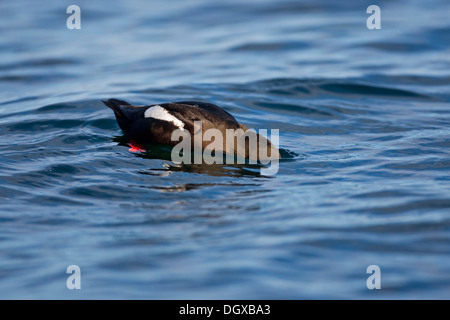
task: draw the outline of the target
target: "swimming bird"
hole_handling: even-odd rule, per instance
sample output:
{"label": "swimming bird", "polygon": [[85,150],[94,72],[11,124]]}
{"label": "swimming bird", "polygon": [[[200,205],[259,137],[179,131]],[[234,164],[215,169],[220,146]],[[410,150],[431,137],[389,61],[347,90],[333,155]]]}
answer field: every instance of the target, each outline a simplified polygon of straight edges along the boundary
{"label": "swimming bird", "polygon": [[[125,136],[139,144],[145,145],[154,143],[173,146],[179,143],[179,140],[173,141],[172,134],[177,129],[191,136],[191,141],[194,141],[194,134],[198,134],[200,127],[203,135],[208,129],[218,129],[223,137],[223,143],[220,151],[244,157],[244,158],[258,160],[277,159],[281,158],[278,149],[267,139],[254,131],[248,130],[247,126],[241,124],[229,113],[216,105],[210,103],[191,101],[186,101],[140,106],[134,106],[125,101],[114,99],[110,99],[106,101],[102,100],[104,104],[113,110],[117,121]],[[227,129],[235,130],[237,136],[231,141],[226,141]],[[212,141],[202,141],[201,148],[206,150]],[[268,148],[263,152],[259,152],[260,146]],[[256,144],[250,145],[251,138],[255,138]],[[239,143],[244,144],[239,150]],[[248,138],[242,135],[244,131]],[[201,127],[197,125],[201,122]]]}

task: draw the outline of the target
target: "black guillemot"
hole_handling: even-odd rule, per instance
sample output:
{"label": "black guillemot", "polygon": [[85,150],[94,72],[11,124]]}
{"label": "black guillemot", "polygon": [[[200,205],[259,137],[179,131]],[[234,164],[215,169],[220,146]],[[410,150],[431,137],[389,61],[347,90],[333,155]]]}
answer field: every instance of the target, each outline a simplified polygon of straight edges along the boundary
{"label": "black guillemot", "polygon": [[[130,139],[140,144],[160,144],[174,146],[179,142],[173,140],[172,134],[176,129],[189,134],[193,137],[199,131],[195,124],[201,123],[202,135],[209,129],[215,129],[220,131],[225,138],[228,129],[240,132],[246,132],[247,136],[253,134],[257,143],[255,149],[256,153],[252,153],[251,147],[247,143],[244,148],[245,155],[241,154],[246,158],[252,158],[257,153],[257,160],[273,159],[277,159],[281,158],[278,149],[266,138],[253,130],[249,130],[245,125],[239,123],[231,114],[219,107],[210,103],[191,101],[183,101],[179,102],[140,106],[132,106],[127,102],[116,99],[111,99],[102,102],[113,110],[118,124],[126,136]],[[225,140],[221,149],[225,153],[232,153],[237,154],[237,146],[233,137],[232,147],[227,147]],[[202,149],[207,148],[209,141],[202,141]],[[263,154],[258,149],[262,147],[265,149]]]}

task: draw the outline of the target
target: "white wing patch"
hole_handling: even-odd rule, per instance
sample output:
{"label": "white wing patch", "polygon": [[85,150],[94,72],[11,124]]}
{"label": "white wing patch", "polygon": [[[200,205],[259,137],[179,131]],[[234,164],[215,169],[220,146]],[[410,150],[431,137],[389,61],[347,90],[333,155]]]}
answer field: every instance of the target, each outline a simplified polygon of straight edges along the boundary
{"label": "white wing patch", "polygon": [[164,108],[159,105],[157,105],[149,108],[145,111],[144,116],[146,118],[152,118],[161,120],[171,122],[180,129],[184,131],[184,123],[180,120],[171,114]]}

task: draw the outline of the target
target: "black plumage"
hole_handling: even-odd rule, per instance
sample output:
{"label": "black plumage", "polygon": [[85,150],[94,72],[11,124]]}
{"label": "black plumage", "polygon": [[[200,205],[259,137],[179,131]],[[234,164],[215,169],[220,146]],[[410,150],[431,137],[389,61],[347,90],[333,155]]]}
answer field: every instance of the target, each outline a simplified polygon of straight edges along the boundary
{"label": "black plumage", "polygon": [[[202,121],[202,132],[212,128],[220,130],[225,138],[227,129],[236,129],[249,130],[246,126],[239,123],[231,114],[214,104],[194,101],[185,101],[143,106],[132,106],[127,102],[116,99],[109,99],[103,103],[113,110],[119,125],[127,137],[141,144],[147,144],[156,143],[174,146],[179,142],[171,140],[172,132],[180,127],[172,122],[151,117],[145,117],[146,111],[150,108],[157,106],[163,108],[171,115],[183,123],[183,128],[193,136],[195,132],[194,121]],[[278,150],[266,139],[258,134],[256,134],[258,138],[266,140],[268,144],[268,150],[273,149],[279,158]],[[246,158],[249,155],[248,146],[246,152]],[[203,148],[209,143],[204,142]]]}

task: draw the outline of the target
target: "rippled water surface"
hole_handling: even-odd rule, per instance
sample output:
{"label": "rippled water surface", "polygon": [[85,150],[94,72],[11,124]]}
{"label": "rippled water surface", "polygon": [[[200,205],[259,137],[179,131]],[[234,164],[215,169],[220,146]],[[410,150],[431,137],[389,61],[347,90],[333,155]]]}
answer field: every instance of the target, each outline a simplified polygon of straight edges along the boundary
{"label": "rippled water surface", "polygon": [[[66,29],[66,9],[73,1],[20,1],[1,1],[0,12],[0,298],[173,299],[267,299],[450,298],[450,26],[448,1],[380,1],[382,30],[368,30],[366,9],[373,2],[291,1],[118,1],[113,4],[76,0],[81,9],[81,30]],[[280,129],[280,148],[284,157],[276,176],[261,176],[258,167],[247,165],[175,165],[154,149],[144,154],[129,153],[113,115],[99,100],[116,97],[139,105],[184,100],[210,101],[226,109],[250,128]],[[82,290],[69,291],[66,287],[66,267],[75,264],[82,270]],[[367,266],[380,266],[382,290],[367,290]]]}

